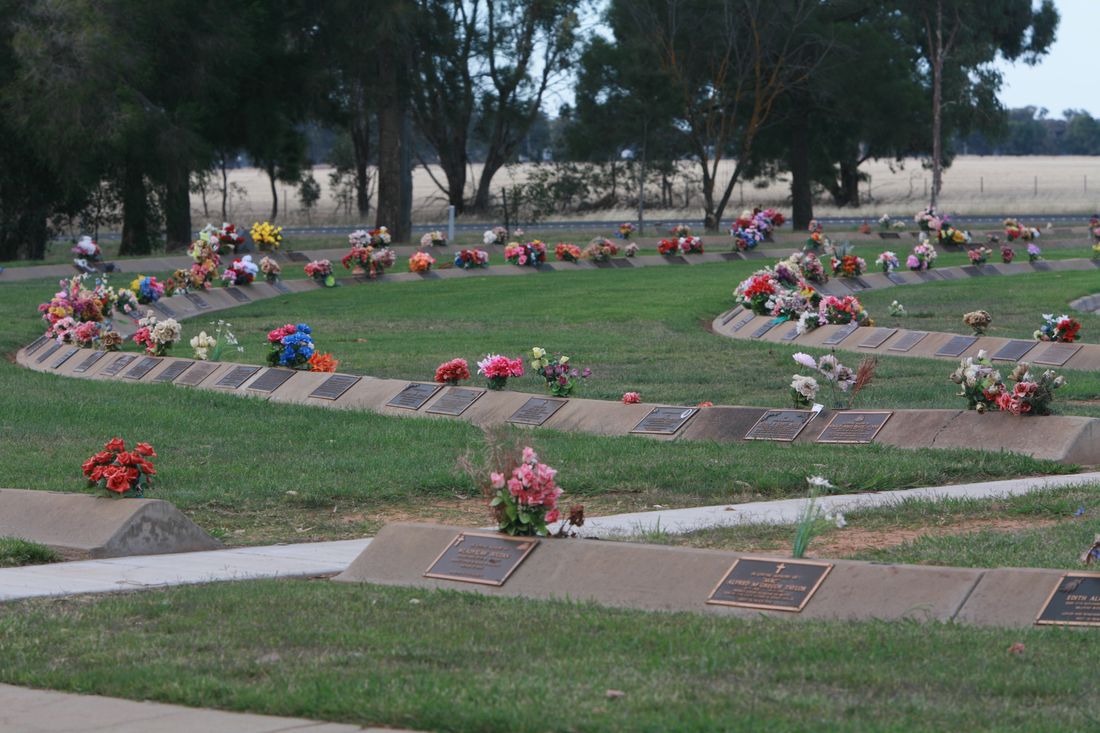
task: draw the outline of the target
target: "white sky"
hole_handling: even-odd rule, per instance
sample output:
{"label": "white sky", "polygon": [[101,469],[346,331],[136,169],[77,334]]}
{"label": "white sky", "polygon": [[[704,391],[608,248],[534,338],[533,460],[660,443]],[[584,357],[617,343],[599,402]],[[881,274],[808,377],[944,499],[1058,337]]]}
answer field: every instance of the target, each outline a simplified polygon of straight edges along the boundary
{"label": "white sky", "polygon": [[1097,98],[1092,73],[1097,64],[1096,30],[1100,25],[1100,0],[1054,0],[1061,17],[1055,42],[1046,56],[1034,68],[1023,64],[998,64],[1005,76],[1000,96],[1002,103],[1009,108],[1032,106],[1048,108],[1051,117],[1060,117],[1065,109],[1086,109],[1093,117],[1100,116],[1100,102]]}

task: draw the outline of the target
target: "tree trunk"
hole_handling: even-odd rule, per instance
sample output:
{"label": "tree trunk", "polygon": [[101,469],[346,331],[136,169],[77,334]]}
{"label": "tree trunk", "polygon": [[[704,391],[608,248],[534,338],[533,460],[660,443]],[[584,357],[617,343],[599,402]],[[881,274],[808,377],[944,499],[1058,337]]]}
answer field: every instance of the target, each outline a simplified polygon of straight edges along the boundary
{"label": "tree trunk", "polygon": [[370,121],[366,110],[357,110],[351,126],[355,171],[356,206],[360,219],[365,222],[369,216],[370,211],[369,172],[370,136]]}
{"label": "tree trunk", "polygon": [[397,105],[388,103],[380,106],[378,114],[378,197],[376,209],[376,226],[386,226],[392,230],[401,216],[401,152],[400,148],[401,130],[401,114]]}
{"label": "tree trunk", "polygon": [[119,251],[119,255],[141,255],[151,253],[153,248],[149,228],[149,209],[147,191],[142,169],[132,160],[127,160],[122,185],[123,226]]}
{"label": "tree trunk", "polygon": [[840,187],[844,201],[843,205],[855,208],[861,207],[861,201],[859,191],[859,177],[858,164],[854,161],[841,161],[840,166]]}
{"label": "tree trunk", "polygon": [[273,223],[276,221],[279,209],[279,204],[277,191],[275,165],[264,166],[269,178],[272,201],[272,208],[269,221]]}
{"label": "tree trunk", "polygon": [[228,213],[227,209],[228,197],[227,162],[224,152],[221,157],[221,163],[220,167],[222,178],[222,195],[221,206],[222,222],[228,222]]}
{"label": "tree trunk", "polygon": [[174,166],[168,171],[166,183],[164,208],[166,231],[166,251],[183,250],[191,243],[191,215],[189,185],[190,171],[184,166]]}
{"label": "tree trunk", "polygon": [[448,204],[455,207],[456,214],[462,214],[465,210],[465,191],[467,171],[467,161],[464,148],[460,153],[456,150],[455,155],[440,156],[440,164],[447,181]]}
{"label": "tree trunk", "polygon": [[797,115],[791,141],[788,164],[791,174],[792,217],[792,226],[795,231],[803,231],[808,229],[809,223],[813,218],[813,205],[807,136],[808,131],[805,117]]}
{"label": "tree trunk", "polygon": [[484,213],[488,212],[490,205],[492,179],[505,162],[502,156],[495,150],[491,149],[488,154],[480,177],[473,205],[473,210],[479,213]]}
{"label": "tree trunk", "polygon": [[933,145],[932,158],[932,168],[933,178],[931,190],[930,206],[936,207],[942,185],[942,75],[944,59],[944,52],[942,38],[942,4],[937,2],[937,10],[935,36],[935,45],[932,52],[933,120],[932,141]]}

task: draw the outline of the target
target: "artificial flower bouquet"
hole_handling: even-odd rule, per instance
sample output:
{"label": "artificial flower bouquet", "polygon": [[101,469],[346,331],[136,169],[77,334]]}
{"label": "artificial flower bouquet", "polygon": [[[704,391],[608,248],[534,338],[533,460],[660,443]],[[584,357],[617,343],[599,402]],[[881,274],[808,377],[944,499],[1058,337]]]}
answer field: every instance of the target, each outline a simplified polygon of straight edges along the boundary
{"label": "artificial flower bouquet", "polygon": [[277,251],[283,240],[282,227],[277,227],[266,221],[262,222],[255,222],[250,229],[250,233],[252,240],[261,251]]}
{"label": "artificial flower bouquet", "polygon": [[415,273],[424,273],[429,271],[436,261],[431,255],[426,252],[415,252],[410,257],[408,264],[409,271]]}
{"label": "artificial flower bouquet", "polygon": [[841,325],[856,322],[861,325],[870,325],[869,315],[856,296],[847,296],[839,297],[830,295],[825,297],[820,301],[819,314],[823,324],[830,324]]}
{"label": "artificial flower bouquet", "polygon": [[220,245],[215,241],[206,241],[200,238],[192,243],[188,249],[188,254],[194,262],[188,270],[177,270],[174,277],[180,284],[183,289],[209,289],[213,284],[213,280],[220,264],[221,260],[218,250]]}
{"label": "artificial flower bouquet", "polygon": [[463,249],[455,254],[454,262],[454,266],[463,269],[472,269],[489,266],[490,256],[485,250],[475,248],[473,249]]}
{"label": "artificial flower bouquet", "polygon": [[950,376],[951,381],[960,386],[961,391],[957,395],[966,398],[968,409],[973,409],[981,413],[996,406],[997,399],[1003,390],[1001,375],[990,360],[985,350],[980,350],[976,358],[968,357],[962,360],[957,368]]}
{"label": "artificial flower bouquet", "polygon": [[1005,235],[1008,241],[1014,241],[1018,239],[1025,241],[1032,241],[1040,237],[1040,231],[1036,228],[1027,226],[1012,218],[1008,218],[1003,221]]}
{"label": "artificial flower bouquet", "polygon": [[[59,281],[60,288],[48,302],[40,304],[37,308],[47,325],[45,335],[51,338],[59,337],[56,327],[58,323],[67,318],[77,323],[92,321],[99,322],[107,320],[116,308],[120,308],[120,296],[103,280],[97,280],[90,290],[87,285],[87,276],[83,274]],[[119,291],[129,293],[123,299],[123,305],[131,309],[124,312],[128,314],[137,307],[136,297],[128,291]]]}
{"label": "artificial flower bouquet", "polygon": [[513,242],[506,245],[504,254],[505,258],[509,263],[519,266],[537,266],[545,262],[547,249],[545,243],[539,240],[535,240],[522,244]]}
{"label": "artificial flower bouquet", "polygon": [[669,256],[684,254],[695,254],[704,252],[701,238],[690,236],[660,240],[658,247],[658,253],[662,255]]}
{"label": "artificial flower bouquet", "polygon": [[[396,255],[392,249],[384,245],[375,245],[370,243],[373,239],[368,232],[362,232],[353,232],[349,237],[352,243],[352,248],[341,260],[344,267],[350,269],[356,268],[366,273],[372,278],[384,274],[385,270],[393,266],[396,261]],[[364,238],[357,237],[360,233],[365,234]],[[364,246],[363,241],[369,242]]]}
{"label": "artificial flower bouquet", "polygon": [[487,379],[489,389],[498,390],[504,389],[509,377],[522,377],[524,373],[524,367],[522,358],[510,359],[503,355],[489,354],[477,363],[478,373]]}
{"label": "artificial flower bouquet", "polygon": [[470,379],[470,373],[467,361],[460,358],[456,358],[439,365],[435,371],[434,382],[455,386],[461,381]]}
{"label": "artificial flower bouquet", "polygon": [[548,525],[560,520],[560,512],[557,508],[557,500],[563,492],[555,483],[556,470],[540,462],[538,456],[532,448],[524,446],[519,464],[503,467],[501,472],[491,472],[489,484],[492,496],[489,504],[500,531],[511,536],[547,536],[549,531]]}
{"label": "artificial flower bouquet", "polygon": [[245,237],[233,223],[223,223],[221,227],[216,227],[208,223],[199,233],[199,240],[211,245],[215,252],[233,252],[245,244]]}
{"label": "artificial flower bouquet", "polygon": [[336,284],[331,261],[327,259],[311,261],[304,266],[304,271],[307,276],[311,278],[317,283],[326,287],[334,287]]}
{"label": "artificial flower bouquet", "polygon": [[875,265],[882,270],[885,275],[897,269],[900,265],[899,259],[895,253],[891,251],[884,251],[875,259]]}
{"label": "artificial flower bouquet", "polygon": [[624,248],[624,256],[628,258],[636,256],[639,250],[639,247],[636,243],[632,242],[627,244]]}
{"label": "artificial flower bouquet", "polygon": [[831,262],[833,274],[838,277],[857,277],[866,273],[866,263],[864,259],[851,254],[846,254],[839,258],[833,257]]}
{"label": "artificial flower bouquet", "polygon": [[740,283],[734,291],[734,298],[737,303],[759,315],[768,315],[770,311],[768,304],[769,300],[779,292],[781,288],[773,272],[765,270],[759,271]]}
{"label": "artificial flower bouquet", "polygon": [[1066,379],[1049,369],[1036,376],[1031,372],[1029,363],[1019,363],[1009,377],[1015,384],[1009,389],[1006,385],[997,399],[997,405],[1000,410],[1019,416],[1027,414],[1044,416],[1051,414],[1050,406],[1054,398],[1054,391],[1065,385]]}
{"label": "artificial flower bouquet", "polygon": [[447,246],[448,242],[447,238],[444,232],[437,230],[425,233],[421,238],[420,243],[421,247],[440,247]]}
{"label": "artificial flower bouquet", "polygon": [[144,347],[146,353],[152,356],[164,356],[181,337],[182,330],[180,325],[174,318],[167,318],[162,321],[158,320],[150,311],[137,322],[139,327],[132,337],[134,343]]}
{"label": "artificial flower bouquet", "polygon": [[963,321],[966,325],[972,328],[975,335],[983,335],[992,322],[992,316],[986,310],[977,310],[964,314]]}
{"label": "artificial flower bouquet", "polygon": [[591,240],[583,252],[583,256],[593,262],[606,262],[619,253],[619,247],[609,239],[600,237],[596,237]]}
{"label": "artificial flower bouquet", "polygon": [[623,404],[639,404],[642,402],[640,393],[633,391],[628,391],[623,394],[621,400]]}
{"label": "artificial flower bouquet", "polygon": [[507,241],[508,235],[507,229],[501,226],[497,226],[483,232],[483,244],[487,246],[492,245],[505,245]]}
{"label": "artificial flower bouquet", "polygon": [[942,244],[947,245],[964,246],[969,244],[972,238],[969,232],[950,225],[945,222],[938,231],[938,241]]}
{"label": "artificial flower bouquet", "polygon": [[213,334],[209,335],[204,330],[190,340],[190,345],[193,350],[193,356],[197,360],[219,361],[224,350],[229,347],[235,347],[238,352],[244,352],[236,336],[230,330],[231,324],[219,319],[216,323],[212,322],[215,327]]}
{"label": "artificial flower bouquet", "polygon": [[799,352],[792,357],[796,363],[817,373],[817,377],[800,374],[793,375],[790,389],[792,400],[796,408],[811,407],[817,398],[820,387],[819,378],[829,386],[834,407],[846,409],[854,405],[859,393],[873,381],[877,365],[877,358],[865,358],[854,371],[837,360],[835,354],[822,355],[817,361],[810,355]]}
{"label": "artificial flower bouquet", "polygon": [[980,246],[966,250],[971,264],[976,266],[985,264],[993,253],[989,248],[983,246]]}
{"label": "artificial flower bouquet", "polygon": [[156,302],[165,295],[165,284],[158,281],[155,276],[148,276],[140,275],[130,283],[130,288],[135,294],[140,304],[145,305],[151,304]]}
{"label": "artificial flower bouquet", "polygon": [[152,487],[155,470],[149,459],[158,457],[152,446],[142,442],[137,443],[132,451],[127,451],[124,440],[116,437],[106,443],[103,450],[92,455],[82,466],[83,475],[87,478],[89,486],[97,486],[114,495],[125,497],[140,497]]}
{"label": "artificial flower bouquet", "polygon": [[96,263],[100,261],[101,255],[101,250],[97,243],[88,235],[83,235],[76,243],[70,252],[79,259],[83,260],[87,263]]}
{"label": "artificial flower bouquet", "polygon": [[591,370],[587,368],[580,371],[570,365],[568,356],[559,354],[549,357],[546,351],[539,347],[533,347],[531,354],[532,358],[531,367],[544,379],[551,394],[556,397],[568,397],[576,386],[579,379],[587,379],[591,374]]}
{"label": "artificial flower bouquet", "polygon": [[1015,252],[1011,246],[1005,244],[1000,247],[1002,262],[1005,264],[1010,264],[1015,257]]}
{"label": "artificial flower bouquet", "polygon": [[260,259],[259,268],[264,275],[266,282],[271,283],[279,282],[281,275],[281,266],[272,258],[265,256]]}
{"label": "artificial flower bouquet", "polygon": [[628,239],[636,230],[635,224],[627,222],[619,224],[616,236],[621,239]]}
{"label": "artificial flower bouquet", "polygon": [[751,223],[745,224],[739,219],[732,224],[730,230],[731,235],[734,239],[734,248],[738,251],[745,251],[753,249],[766,239],[766,233]]}
{"label": "artificial flower bouquet", "polygon": [[912,253],[907,258],[907,268],[913,271],[924,271],[932,268],[935,260],[939,255],[932,244],[927,241],[923,241],[913,247]]}
{"label": "artificial flower bouquet", "polygon": [[929,233],[938,232],[943,225],[945,219],[938,214],[934,207],[929,207],[917,213],[914,217],[914,221],[922,232]]}
{"label": "artificial flower bouquet", "polygon": [[582,255],[581,249],[572,243],[558,243],[555,248],[555,256],[557,260],[577,263]]}
{"label": "artificial flower bouquet", "polygon": [[1037,340],[1041,341],[1071,343],[1077,340],[1081,324],[1076,320],[1066,315],[1042,314],[1043,324],[1034,332],[1033,337]]}
{"label": "artificial flower bouquet", "polygon": [[1041,254],[1041,248],[1033,242],[1029,242],[1026,249],[1027,249],[1028,259],[1032,263],[1042,259]]}
{"label": "artificial flower bouquet", "polygon": [[806,281],[812,283],[823,283],[827,282],[829,277],[821,260],[812,252],[795,252],[788,259],[797,265]]}
{"label": "artificial flower bouquet", "polygon": [[311,328],[305,323],[298,324],[287,324],[269,332],[267,339],[270,346],[270,350],[267,356],[267,363],[273,367],[280,367],[310,371],[310,358],[317,352],[312,336]]}
{"label": "artificial flower bouquet", "polygon": [[224,286],[239,286],[250,285],[254,280],[256,275],[259,271],[259,266],[254,263],[251,255],[244,255],[227,266],[221,277]]}
{"label": "artificial flower bouquet", "polygon": [[669,230],[669,234],[676,239],[692,237],[692,230],[690,226],[683,224],[679,224],[674,226]]}
{"label": "artificial flower bouquet", "polygon": [[803,252],[821,252],[832,255],[833,251],[832,241],[825,235],[823,225],[816,220],[811,220],[808,226],[808,238],[803,247]]}

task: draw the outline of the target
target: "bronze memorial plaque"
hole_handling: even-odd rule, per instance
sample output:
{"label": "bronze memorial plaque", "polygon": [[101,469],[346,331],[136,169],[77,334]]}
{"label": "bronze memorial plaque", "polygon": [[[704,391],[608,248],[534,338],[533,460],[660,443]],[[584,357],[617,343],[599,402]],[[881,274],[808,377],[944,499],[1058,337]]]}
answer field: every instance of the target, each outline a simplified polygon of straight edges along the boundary
{"label": "bronze memorial plaque", "polygon": [[495,533],[461,532],[439,555],[425,573],[424,577],[498,586],[502,586],[540,541],[535,537],[511,537]]}
{"label": "bronze memorial plaque", "polygon": [[179,376],[191,366],[195,362],[188,360],[174,360],[153,378],[154,383],[174,382]]}
{"label": "bronze memorial plaque", "polygon": [[772,319],[762,324],[751,333],[750,337],[755,339],[761,337],[781,322],[780,319]]}
{"label": "bronze memorial plaque", "polygon": [[931,270],[914,271],[914,274],[921,280],[925,282],[935,281],[941,279],[939,273]]}
{"label": "bronze memorial plaque", "polygon": [[74,355],[81,350],[77,347],[71,346],[64,349],[51,365],[51,369],[57,369],[59,368]]}
{"label": "bronze memorial plaque", "polygon": [[881,232],[877,232],[880,239],[900,239],[900,233],[893,231],[885,231]]}
{"label": "bronze memorial plaque", "polygon": [[706,602],[711,604],[780,611],[801,612],[834,566],[829,563],[801,560],[784,560],[761,558],[743,557],[735,560],[731,568],[710,594]]}
{"label": "bronze memorial plaque", "polygon": [[250,302],[249,296],[242,290],[238,287],[229,287],[224,290],[235,300],[240,303]]}
{"label": "bronze memorial plaque", "polygon": [[309,397],[318,399],[337,400],[361,379],[361,377],[341,374],[334,374],[310,393]]}
{"label": "bronze memorial plaque", "polygon": [[897,332],[897,328],[875,328],[871,330],[871,333],[858,345],[862,348],[866,348],[877,349],[887,340]]}
{"label": "bronze memorial plaque", "polygon": [[60,349],[62,344],[55,342],[52,345],[41,353],[36,360],[36,363],[40,364],[45,362],[46,360]]}
{"label": "bronze memorial plaque", "polygon": [[959,357],[977,341],[977,337],[965,336],[955,336],[942,346],[935,352],[935,356],[946,357]]}
{"label": "bronze memorial plaque", "polygon": [[814,415],[813,411],[803,410],[768,410],[749,430],[745,436],[745,440],[768,440],[786,442],[794,441],[802,430],[810,421]]}
{"label": "bronze memorial plaque", "polygon": [[905,333],[893,344],[887,349],[890,351],[907,352],[928,335],[928,332],[914,331],[910,331]]}
{"label": "bronze memorial plaque", "polygon": [[219,364],[208,362],[201,362],[186,370],[184,375],[176,379],[175,383],[188,386],[196,386],[217,370]]}
{"label": "bronze memorial plaque", "polygon": [[629,432],[633,433],[667,435],[674,435],[697,412],[698,408],[668,407],[655,407]]}
{"label": "bronze memorial plaque", "polygon": [[858,322],[852,322],[842,326],[823,341],[823,345],[837,345],[854,333],[859,326]]}
{"label": "bronze memorial plaque", "polygon": [[819,435],[815,442],[820,443],[840,443],[863,444],[872,442],[892,414],[891,411],[844,411],[835,413],[828,424]]}
{"label": "bronze memorial plaque", "polygon": [[410,383],[399,393],[386,403],[387,406],[413,410],[418,410],[433,396],[441,389],[441,385],[424,383]]}
{"label": "bronze memorial plaque", "polygon": [[160,358],[147,356],[139,360],[124,376],[125,379],[138,380],[145,376],[160,362]]}
{"label": "bronze memorial plaque", "polygon": [[965,274],[971,277],[978,277],[984,275],[984,273],[979,267],[975,266],[963,266],[958,268]]}
{"label": "bronze memorial plaque", "polygon": [[537,426],[541,425],[560,409],[568,401],[563,399],[531,398],[506,420],[511,423],[533,425]]}
{"label": "bronze memorial plaque", "polygon": [[158,301],[152,306],[161,312],[165,316],[169,318],[175,318],[177,314],[174,310],[165,303],[161,301]]}
{"label": "bronze memorial plaque", "polygon": [[1034,359],[1034,363],[1057,366],[1062,366],[1081,349],[1081,345],[1070,343],[1053,343],[1038,356]]}
{"label": "bronze memorial plaque", "polygon": [[104,351],[95,351],[90,354],[77,365],[74,369],[74,373],[85,373],[101,359],[108,354]]}
{"label": "bronze memorial plaque", "polygon": [[952,280],[956,278],[956,274],[954,270],[948,269],[942,270],[937,270],[937,274],[943,279],[948,280]]}
{"label": "bronze memorial plaque", "polygon": [[199,310],[205,310],[210,308],[210,306],[200,295],[193,293],[187,293],[185,297]]}
{"label": "bronze memorial plaque", "polygon": [[278,292],[282,294],[287,294],[290,292],[288,287],[280,281],[275,281],[277,282],[271,283],[271,287]]}
{"label": "bronze memorial plaque", "polygon": [[28,356],[32,354],[50,339],[46,336],[38,336],[32,343],[25,347],[25,352]]}
{"label": "bronze memorial plaque", "polygon": [[1049,263],[1041,261],[1030,262],[1031,267],[1037,271],[1048,271],[1052,269]]}
{"label": "bronze memorial plaque", "polygon": [[138,357],[134,354],[125,354],[120,356],[116,359],[102,371],[103,376],[115,377],[127,366]]}
{"label": "bronze memorial plaque", "polygon": [[457,387],[448,387],[440,397],[425,411],[429,413],[455,416],[459,416],[485,393],[484,389]]}
{"label": "bronze memorial plaque", "polygon": [[1036,619],[1036,624],[1041,625],[1091,626],[1100,626],[1100,574],[1092,573],[1065,573],[1059,580]]}
{"label": "bronze memorial plaque", "polygon": [[237,389],[258,371],[260,367],[250,366],[235,366],[226,373],[215,383],[215,387],[220,388]]}
{"label": "bronze memorial plaque", "polygon": [[788,330],[781,337],[781,341],[788,342],[796,340],[799,336],[798,323],[793,323]]}
{"label": "bronze memorial plaque", "polygon": [[1011,340],[991,356],[992,360],[1000,360],[1017,361],[1037,345],[1037,341],[1015,340]]}
{"label": "bronze memorial plaque", "polygon": [[288,251],[286,254],[287,258],[292,262],[308,262],[310,261],[309,257],[304,254],[300,252],[292,252]]}
{"label": "bronze memorial plaque", "polygon": [[255,380],[248,386],[248,390],[267,393],[272,393],[293,376],[294,371],[289,369],[268,368]]}
{"label": "bronze memorial plaque", "polygon": [[746,325],[756,318],[756,314],[751,311],[746,311],[745,315],[736,322],[733,327],[733,332],[738,332]]}
{"label": "bronze memorial plaque", "polygon": [[737,307],[727,313],[723,317],[721,321],[721,325],[725,326],[743,311],[741,307]]}
{"label": "bronze memorial plaque", "polygon": [[896,285],[905,285],[909,282],[903,274],[895,272],[890,272],[886,274],[887,279]]}

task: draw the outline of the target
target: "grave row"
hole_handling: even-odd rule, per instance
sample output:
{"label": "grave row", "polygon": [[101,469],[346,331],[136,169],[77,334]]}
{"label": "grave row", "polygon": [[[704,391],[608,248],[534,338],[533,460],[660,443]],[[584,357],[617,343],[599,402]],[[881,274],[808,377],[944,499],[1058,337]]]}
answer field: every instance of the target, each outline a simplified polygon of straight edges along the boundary
{"label": "grave row", "polygon": [[1093,418],[1062,416],[1043,417],[1044,430],[1038,435],[1026,421],[1008,414],[979,415],[966,410],[770,410],[765,408],[728,406],[706,407],[630,404],[578,398],[552,398],[521,393],[358,376],[297,371],[249,365],[113,352],[109,353],[52,344],[39,353],[29,347],[16,354],[20,364],[40,371],[74,377],[195,387],[282,402],[372,411],[385,414],[460,419],[479,425],[509,424],[606,435],[635,435],[664,440],[707,440],[730,443],[759,440],[786,443],[874,443],[909,448],[960,445],[988,450],[1006,450],[1068,463],[1093,463],[1092,457],[1100,453],[1100,421]]}
{"label": "grave row", "polygon": [[[463,590],[491,595],[546,599],[567,597],[571,601],[589,601],[617,607],[798,619],[953,621],[970,625],[1024,627],[1035,625],[1100,626],[1100,574],[1017,568],[983,569],[762,557],[731,552],[604,541],[539,539],[426,524],[391,524],[384,527],[372,542],[335,581]],[[569,578],[567,585],[546,582],[547,578]]]}

